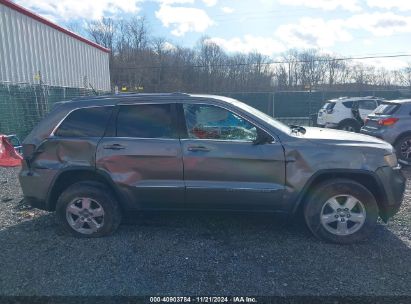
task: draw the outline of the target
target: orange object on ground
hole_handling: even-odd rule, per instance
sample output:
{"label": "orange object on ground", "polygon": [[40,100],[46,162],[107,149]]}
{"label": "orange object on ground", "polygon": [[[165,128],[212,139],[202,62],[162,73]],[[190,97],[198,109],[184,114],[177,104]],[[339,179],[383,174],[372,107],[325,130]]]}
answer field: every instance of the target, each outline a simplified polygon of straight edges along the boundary
{"label": "orange object on ground", "polygon": [[21,166],[22,157],[17,153],[13,146],[9,141],[4,135],[0,135],[0,166],[3,167],[10,167]]}

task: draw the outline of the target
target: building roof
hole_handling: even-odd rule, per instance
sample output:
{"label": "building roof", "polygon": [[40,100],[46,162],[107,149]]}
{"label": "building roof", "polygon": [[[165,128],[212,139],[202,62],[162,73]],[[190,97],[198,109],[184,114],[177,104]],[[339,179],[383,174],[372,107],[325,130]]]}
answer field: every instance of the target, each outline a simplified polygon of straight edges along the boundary
{"label": "building roof", "polygon": [[44,24],[57,30],[82,42],[108,53],[110,52],[110,50],[100,45],[81,36],[62,27],[58,25],[23,7],[8,0],[0,0],[0,4],[2,4],[12,9],[33,19]]}

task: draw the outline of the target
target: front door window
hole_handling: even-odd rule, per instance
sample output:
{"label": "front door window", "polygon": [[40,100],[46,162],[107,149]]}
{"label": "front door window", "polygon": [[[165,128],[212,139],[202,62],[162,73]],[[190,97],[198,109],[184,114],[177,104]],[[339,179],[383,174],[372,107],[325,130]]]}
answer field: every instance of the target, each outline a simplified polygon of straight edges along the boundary
{"label": "front door window", "polygon": [[241,117],[227,110],[217,106],[212,105],[194,104],[184,104],[184,110],[186,121],[187,132],[190,139],[213,139],[217,140],[254,141],[257,137],[257,131],[256,127]]}

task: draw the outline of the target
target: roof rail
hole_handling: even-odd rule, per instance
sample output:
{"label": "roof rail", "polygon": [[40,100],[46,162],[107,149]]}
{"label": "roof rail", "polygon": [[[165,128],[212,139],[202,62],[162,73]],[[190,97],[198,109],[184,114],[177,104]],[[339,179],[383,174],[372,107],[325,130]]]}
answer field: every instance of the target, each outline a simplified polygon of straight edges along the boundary
{"label": "roof rail", "polygon": [[189,94],[181,92],[174,92],[170,94],[174,95],[185,96],[189,96]]}
{"label": "roof rail", "polygon": [[188,97],[191,95],[187,93],[178,92],[168,93],[151,93],[131,92],[121,92],[123,93],[113,94],[98,95],[75,97],[70,100],[72,101],[76,101],[92,99],[94,100],[97,99],[112,98],[125,97],[123,98],[130,97],[136,97],[155,96],[161,97],[162,96],[181,96]]}

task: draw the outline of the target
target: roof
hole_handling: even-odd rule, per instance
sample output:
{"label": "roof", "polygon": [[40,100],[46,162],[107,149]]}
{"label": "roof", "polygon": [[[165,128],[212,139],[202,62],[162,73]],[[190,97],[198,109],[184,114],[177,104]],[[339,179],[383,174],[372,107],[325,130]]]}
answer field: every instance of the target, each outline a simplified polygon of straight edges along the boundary
{"label": "roof", "polygon": [[81,36],[62,27],[44,18],[37,14],[36,14],[25,8],[8,0],[0,0],[0,4],[2,4],[12,9],[33,19],[44,24],[57,30],[63,33],[89,45],[107,53],[111,50],[100,45]]}
{"label": "roof", "polygon": [[361,96],[357,97],[341,97],[328,100],[327,102],[340,102],[347,101],[364,100],[385,100],[384,98],[372,96]]}
{"label": "roof", "polygon": [[384,100],[384,103],[397,103],[401,104],[402,103],[411,103],[411,99],[399,99],[395,100]]}

